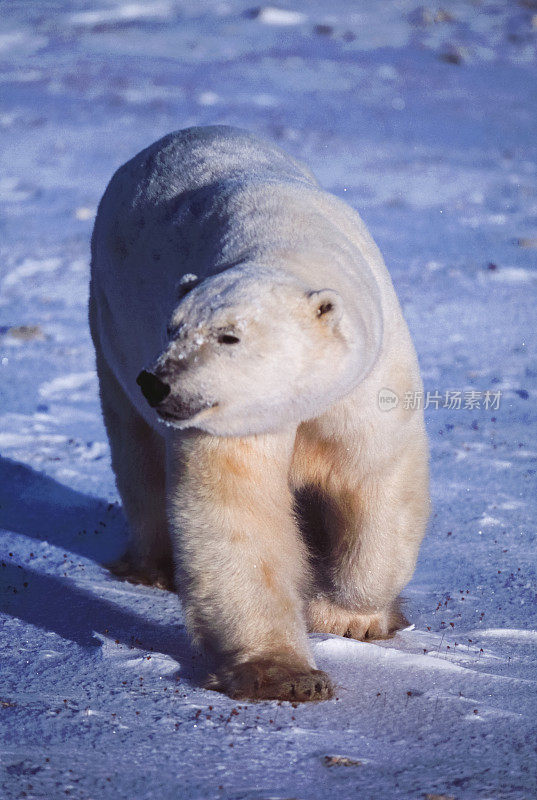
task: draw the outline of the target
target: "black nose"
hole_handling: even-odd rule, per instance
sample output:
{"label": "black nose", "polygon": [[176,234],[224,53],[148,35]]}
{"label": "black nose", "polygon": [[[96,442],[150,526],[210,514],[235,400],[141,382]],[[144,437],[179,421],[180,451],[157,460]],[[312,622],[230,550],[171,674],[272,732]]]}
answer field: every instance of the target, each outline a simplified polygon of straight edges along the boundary
{"label": "black nose", "polygon": [[170,394],[170,386],[162,381],[154,374],[144,370],[137,376],[136,382],[141,387],[141,391],[151,407],[156,407]]}

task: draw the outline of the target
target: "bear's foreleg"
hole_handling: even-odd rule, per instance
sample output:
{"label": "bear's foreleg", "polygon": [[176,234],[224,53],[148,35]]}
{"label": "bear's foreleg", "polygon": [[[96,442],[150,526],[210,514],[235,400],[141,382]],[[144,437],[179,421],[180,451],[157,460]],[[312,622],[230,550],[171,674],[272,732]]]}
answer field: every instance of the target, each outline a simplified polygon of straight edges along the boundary
{"label": "bear's foreleg", "polygon": [[173,590],[173,561],[166,515],[166,496],[165,451],[164,440],[145,421],[137,412],[101,354],[97,350],[97,366],[103,415],[110,443],[112,463],[116,481],[130,529],[130,543],[126,555],[107,567],[117,576],[133,582],[154,585],[168,590]]}
{"label": "bear's foreleg", "polygon": [[307,580],[306,552],[292,515],[292,497],[286,480],[295,432],[238,438],[217,437],[191,431],[172,440],[171,469],[175,472],[174,489],[169,496],[169,515],[176,556],[180,592],[188,628],[196,642],[204,645],[216,658],[217,670],[206,685],[236,698],[306,700],[325,699],[333,693],[328,677],[316,669],[308,646],[303,604],[304,586]]}
{"label": "bear's foreleg", "polygon": [[350,473],[346,475],[333,469],[326,490],[329,497],[326,525],[330,551],[327,573],[328,585],[311,598],[308,608],[308,624],[311,631],[334,633],[362,640],[388,637],[407,623],[400,609],[399,593],[412,576],[429,514],[428,469],[428,455],[425,437],[418,434],[405,450],[374,473],[363,476],[353,486]]}

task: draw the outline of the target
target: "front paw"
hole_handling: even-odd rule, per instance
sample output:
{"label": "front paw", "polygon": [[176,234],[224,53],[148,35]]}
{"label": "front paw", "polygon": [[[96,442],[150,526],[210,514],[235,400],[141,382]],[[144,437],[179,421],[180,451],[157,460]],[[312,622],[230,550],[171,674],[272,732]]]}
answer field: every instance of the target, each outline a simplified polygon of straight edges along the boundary
{"label": "front paw", "polygon": [[333,686],[327,674],[322,671],[301,666],[297,667],[268,659],[256,659],[240,664],[233,668],[225,668],[210,676],[204,687],[224,693],[235,699],[268,700],[283,700],[299,702],[327,700],[333,696]]}
{"label": "front paw", "polygon": [[386,609],[373,612],[359,612],[347,609],[334,603],[325,597],[318,597],[311,600],[308,607],[308,625],[311,632],[333,633],[342,636],[359,640],[384,639],[393,637],[397,630],[406,626],[408,622],[400,610],[398,600]]}

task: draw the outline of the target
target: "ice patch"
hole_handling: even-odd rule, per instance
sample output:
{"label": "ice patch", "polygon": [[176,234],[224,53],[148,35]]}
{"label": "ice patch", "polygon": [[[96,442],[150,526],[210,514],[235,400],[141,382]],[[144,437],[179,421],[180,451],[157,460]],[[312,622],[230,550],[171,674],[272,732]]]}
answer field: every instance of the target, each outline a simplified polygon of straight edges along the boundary
{"label": "ice patch", "polygon": [[260,94],[253,97],[254,104],[259,107],[264,108],[269,108],[276,107],[279,103],[278,99],[271,95],[265,94]]}
{"label": "ice patch", "polygon": [[40,273],[52,272],[60,266],[61,262],[59,258],[50,258],[41,260],[29,259],[25,259],[23,263],[7,274],[3,281],[4,288],[8,288],[14,286],[20,281],[34,276]]}
{"label": "ice patch", "polygon": [[39,389],[39,395],[50,400],[72,398],[72,393],[83,388],[93,391],[90,385],[96,382],[96,373],[93,371],[81,373],[74,373],[58,377],[49,382],[44,383]]}
{"label": "ice patch", "polygon": [[29,198],[32,193],[30,190],[21,187],[19,179],[12,177],[0,178],[0,200],[7,202],[20,202]]}
{"label": "ice patch", "polygon": [[510,462],[503,460],[499,460],[497,459],[490,462],[492,465],[499,469],[511,469],[513,465],[512,466],[512,462]]}
{"label": "ice patch", "polygon": [[129,103],[146,105],[155,101],[167,102],[166,101],[176,102],[184,96],[182,89],[176,86],[170,88],[158,86],[152,86],[145,83],[136,88],[127,88],[121,92],[123,98]]}
{"label": "ice patch", "polygon": [[286,9],[278,8],[270,6],[266,6],[257,12],[256,19],[265,24],[280,26],[291,26],[298,25],[306,21],[306,16],[304,13]]}
{"label": "ice patch", "polygon": [[514,500],[505,502],[499,504],[499,508],[503,510],[515,510],[520,509],[525,507],[525,503],[517,500]]}
{"label": "ice patch", "polygon": [[47,38],[43,36],[33,35],[24,31],[11,31],[0,34],[0,53],[3,57],[14,53],[19,57],[23,54],[30,54],[46,46],[48,42]]}
{"label": "ice patch", "polygon": [[378,67],[377,72],[378,77],[384,80],[389,80],[389,81],[397,79],[398,73],[395,67],[389,64],[383,64]]}
{"label": "ice patch", "polygon": [[153,651],[149,652],[136,648],[129,647],[123,644],[118,644],[116,640],[94,630],[93,636],[101,642],[101,654],[103,658],[121,662],[122,665],[137,672],[148,671],[162,675],[171,675],[177,672],[180,666],[171,656]]}
{"label": "ice patch", "polygon": [[214,105],[219,102],[219,96],[215,93],[211,91],[203,91],[198,97],[198,104],[206,106],[210,106]]}
{"label": "ice patch", "polygon": [[[421,654],[408,653],[395,648],[376,645],[370,641],[366,643],[335,636],[321,641],[314,641],[313,648],[316,657],[320,662],[327,661],[332,665],[336,663],[350,665],[356,662],[373,661],[385,666],[389,664],[397,668],[417,667],[421,669],[429,670],[432,668],[447,671],[466,671],[464,667],[447,660],[435,653]],[[433,655],[437,656],[434,661],[430,660]]]}
{"label": "ice patch", "polygon": [[76,480],[79,476],[78,472],[72,469],[62,467],[57,470],[56,475],[58,479],[67,483],[74,479]]}
{"label": "ice patch", "polygon": [[17,70],[9,72],[0,77],[0,82],[5,83],[10,82],[29,83],[43,79],[43,72],[35,69],[28,69],[26,70]]}
{"label": "ice patch", "polygon": [[87,272],[89,268],[87,260],[80,258],[82,259],[77,259],[72,262],[70,266],[72,272],[78,273],[82,273]]}
{"label": "ice patch", "polygon": [[29,447],[34,446],[38,443],[42,446],[64,444],[67,440],[66,436],[59,434],[49,434],[41,436],[29,435],[6,432],[0,434],[0,447],[7,448]]}
{"label": "ice patch", "polygon": [[522,459],[536,460],[537,454],[535,451],[523,451],[519,450],[515,452],[515,454],[517,458]]}
{"label": "ice patch", "polygon": [[121,22],[129,22],[138,20],[163,19],[167,18],[171,15],[173,8],[172,3],[162,2],[150,3],[152,4],[133,3],[129,3],[112,8],[89,11],[72,14],[68,19],[71,24],[78,27],[94,27],[99,25],[116,23]]}
{"label": "ice patch", "polygon": [[520,267],[503,267],[490,273],[493,280],[497,282],[514,284],[527,283],[537,279],[537,274],[530,270]]}
{"label": "ice patch", "polygon": [[522,641],[533,641],[537,642],[537,630],[509,629],[492,628],[488,629],[471,631],[469,635],[478,638],[496,638],[517,640]]}
{"label": "ice patch", "polygon": [[503,524],[502,521],[495,518],[485,513],[483,513],[480,519],[480,524],[484,526],[499,526]]}
{"label": "ice patch", "polygon": [[76,208],[75,213],[76,219],[80,221],[86,221],[92,219],[96,213],[96,209],[91,207],[83,207]]}
{"label": "ice patch", "polygon": [[22,113],[18,112],[12,112],[5,114],[0,114],[0,126],[4,128],[10,127],[23,117]]}

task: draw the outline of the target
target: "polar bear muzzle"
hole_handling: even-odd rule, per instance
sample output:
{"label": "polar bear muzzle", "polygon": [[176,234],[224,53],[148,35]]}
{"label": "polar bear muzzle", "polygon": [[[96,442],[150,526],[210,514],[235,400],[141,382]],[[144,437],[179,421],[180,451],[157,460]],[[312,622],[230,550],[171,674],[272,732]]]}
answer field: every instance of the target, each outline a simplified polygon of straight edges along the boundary
{"label": "polar bear muzzle", "polygon": [[161,378],[167,378],[165,374],[161,377],[154,372],[143,370],[138,376],[136,381],[149,405],[154,408],[162,422],[178,427],[185,427],[185,424],[198,417],[202,413],[206,413],[218,407],[219,403],[207,401],[198,395],[182,397],[178,396],[177,392],[172,391],[172,386]]}
{"label": "polar bear muzzle", "polygon": [[166,399],[170,393],[171,387],[165,383],[155,374],[142,369],[136,380],[136,381],[149,405],[154,408],[161,404]]}

